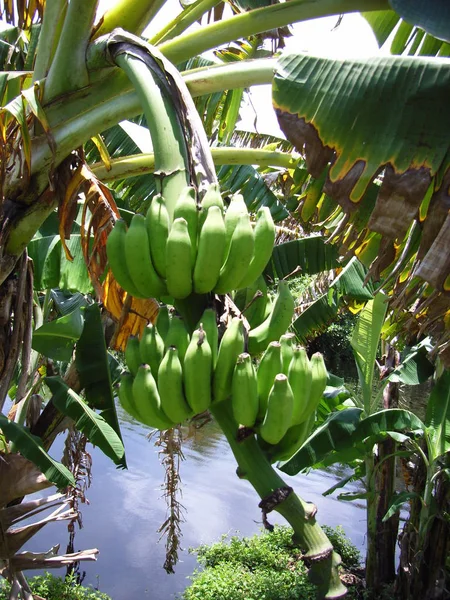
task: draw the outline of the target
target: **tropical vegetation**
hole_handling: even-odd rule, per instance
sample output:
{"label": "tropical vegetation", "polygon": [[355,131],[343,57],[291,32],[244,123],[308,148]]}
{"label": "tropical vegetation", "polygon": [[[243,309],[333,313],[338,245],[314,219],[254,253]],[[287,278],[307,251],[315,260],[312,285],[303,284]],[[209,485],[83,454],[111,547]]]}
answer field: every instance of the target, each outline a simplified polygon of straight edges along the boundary
{"label": "tropical vegetation", "polygon": [[[75,442],[63,466],[47,454],[57,434],[71,427],[73,436],[84,435],[121,468],[127,465],[115,408],[114,384],[120,380],[120,400],[141,419],[152,419],[167,448],[174,447],[178,421],[202,410],[185,406],[182,393],[173,419],[161,412],[144,415],[132,405],[134,388],[160,393],[149,367],[121,376],[121,351],[138,346],[131,336],[144,337],[144,330],[162,331],[163,314],[183,318],[193,348],[220,336],[219,355],[214,360],[214,397],[207,405],[224,431],[239,465],[238,474],[248,479],[260,496],[264,521],[271,510],[278,510],[290,524],[320,598],[342,597],[346,591],[339,577],[340,557],[316,520],[316,509],[297,496],[270,464],[282,458],[281,469],[290,473],[325,460],[350,463],[366,484],[369,550],[366,567],[367,586],[374,591],[395,579],[395,520],[402,502],[412,502],[397,582],[403,598],[428,598],[445,588],[448,541],[449,359],[449,114],[447,108],[450,79],[448,9],[444,3],[397,0],[293,0],[289,3],[194,1],[147,42],[141,35],[163,5],[163,0],[119,0],[100,16],[98,0],[1,1],[1,135],[0,294],[2,351],[0,355],[1,506],[4,541],[0,547],[3,574],[12,584],[11,596],[31,593],[22,571],[95,558],[96,549],[60,556],[54,551],[21,555],[21,546],[48,521],[76,519],[76,490],[82,488],[82,455]],[[259,359],[290,327],[300,342],[328,326],[343,308],[361,313],[352,341],[364,397],[359,405],[325,369],[321,358],[312,359],[314,400],[292,418],[291,375],[272,373],[270,383],[286,408],[281,415],[268,404],[252,417],[231,399],[230,376],[239,354],[239,376],[251,383],[274,358]],[[167,273],[141,279],[139,268],[150,263],[143,217],[161,205],[171,221],[181,195],[191,197],[205,223],[210,210],[220,231],[230,222],[229,236],[248,250],[246,265],[237,249],[219,260],[220,276],[207,288],[198,283],[211,278],[213,252],[198,252],[197,290],[187,276],[201,235],[190,237],[185,218],[176,218]],[[280,51],[294,21],[361,11],[381,44],[388,43],[393,55],[367,59],[338,60]],[[288,142],[235,131],[245,87],[271,82],[274,107]],[[436,381],[424,419],[394,407],[399,383],[432,378]],[[271,234],[274,220],[285,240],[274,247],[252,281],[246,281],[247,265],[254,265],[257,215]],[[327,270],[335,276],[324,285],[319,280],[306,306],[296,306],[285,281],[301,273],[315,276]],[[395,495],[391,475],[397,459],[407,459],[419,480],[408,493]],[[383,370],[384,409],[371,390],[380,334],[388,345]],[[178,548],[176,514],[165,525],[169,542],[167,570],[173,567]],[[289,344],[283,340],[284,356],[296,355],[297,379],[306,369],[305,353]],[[70,494],[20,502],[26,495],[53,485]],[[182,377],[181,361],[164,347],[164,372]],[[48,508],[55,510],[43,520],[17,529],[18,521]],[[168,498],[172,505],[178,481],[169,455]],[[216,317],[213,329],[196,329],[197,322],[213,307]],[[229,195],[246,206],[232,222]],[[278,281],[278,296],[270,302],[266,281]],[[123,260],[112,255],[122,240],[143,240],[143,245],[124,241]],[[206,211],[206,198],[214,190],[216,207]],[[237,282],[232,276],[237,264],[243,269]],[[209,15],[200,29],[190,26]],[[381,536],[381,523],[392,521]],[[216,48],[214,59],[203,54]],[[252,349],[253,360],[241,356]]]}

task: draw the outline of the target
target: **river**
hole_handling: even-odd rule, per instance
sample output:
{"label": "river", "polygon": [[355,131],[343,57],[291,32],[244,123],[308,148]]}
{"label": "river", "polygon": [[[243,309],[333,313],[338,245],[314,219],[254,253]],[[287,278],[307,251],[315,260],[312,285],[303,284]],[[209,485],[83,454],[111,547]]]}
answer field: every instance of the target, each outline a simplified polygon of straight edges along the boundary
{"label": "river", "polygon": [[[257,496],[250,484],[236,476],[234,458],[224,437],[214,423],[208,423],[183,443],[185,459],[181,464],[182,494],[181,502],[185,509],[185,521],[182,525],[182,551],[174,574],[169,575],[164,571],[165,545],[157,530],[166,518],[166,507],[161,488],[164,476],[157,449],[152,441],[148,440],[149,429],[130,420],[129,416],[122,413],[119,405],[119,414],[128,463],[128,470],[117,470],[110,460],[95,448],[89,447],[93,457],[92,483],[86,494],[90,504],[81,504],[83,528],[76,531],[75,550],[98,548],[100,552],[96,562],[80,564],[80,570],[85,572],[84,584],[91,584],[110,595],[113,600],[129,600],[133,598],[155,598],[167,600],[176,598],[189,583],[188,577],[197,566],[196,557],[188,552],[188,548],[219,540],[222,534],[236,534],[248,535],[258,532],[262,526]],[[307,475],[285,476],[285,480],[306,500],[314,502],[318,508],[318,522],[332,526],[342,525],[351,541],[364,552],[365,528],[364,504],[338,501],[335,495],[325,497],[321,494],[335,483],[342,473],[315,471]],[[35,551],[47,550],[56,543],[61,543],[61,553],[66,549],[68,535],[64,522],[48,525],[27,544],[27,549]],[[282,517],[272,512],[268,519],[274,523],[283,523]],[[56,443],[51,454],[57,458],[58,447]]]}

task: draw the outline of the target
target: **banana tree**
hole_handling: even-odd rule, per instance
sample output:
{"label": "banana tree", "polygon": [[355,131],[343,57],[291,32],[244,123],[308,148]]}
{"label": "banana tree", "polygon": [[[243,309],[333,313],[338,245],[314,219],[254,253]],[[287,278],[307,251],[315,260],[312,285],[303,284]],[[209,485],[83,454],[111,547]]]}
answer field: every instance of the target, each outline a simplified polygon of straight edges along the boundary
{"label": "banana tree", "polygon": [[[120,323],[123,306],[131,303],[111,276],[103,277],[106,265],[105,239],[119,213],[104,188],[88,170],[80,149],[91,137],[98,146],[108,169],[116,166],[108,157],[99,134],[120,121],[145,112],[152,137],[157,191],[171,198],[182,187],[191,184],[201,193],[215,177],[202,125],[189,98],[272,81],[274,68],[279,78],[289,70],[286,65],[300,62],[287,57],[277,65],[272,58],[226,62],[222,65],[197,69],[182,75],[188,91],[180,84],[181,76],[174,66],[220,45],[312,18],[354,11],[385,11],[392,7],[386,0],[322,0],[312,4],[299,0],[246,11],[253,6],[236,7],[234,15],[202,27],[201,31],[187,31],[189,26],[215,7],[215,15],[221,14],[216,2],[198,1],[186,9],[153,38],[151,47],[137,37],[163,3],[120,1],[96,23],[97,1],[54,0],[46,3],[4,4],[5,15],[23,31],[27,42],[19,53],[21,73],[4,73],[2,79],[2,211],[0,278],[7,299],[15,298],[15,305],[6,302],[6,315],[15,326],[4,331],[5,346],[10,350],[10,358],[2,366],[3,389],[7,390],[26,329],[21,321],[24,307],[24,296],[16,282],[27,263],[23,253],[38,229],[58,208],[61,238],[69,260],[73,257],[63,239],[70,236],[76,196],[83,193],[85,204],[83,227],[85,256],[96,293]],[[344,593],[337,583],[335,561],[326,548],[328,581],[321,580],[321,595],[331,597]],[[416,239],[412,233],[400,245],[400,262],[393,270],[392,279],[409,263]],[[436,322],[443,309],[442,294],[436,293],[422,308],[428,310],[426,322]],[[306,546],[326,544],[312,517],[306,529],[314,532],[308,543],[299,520],[295,525]],[[355,211],[355,231],[366,246],[367,202],[364,211]],[[442,73],[440,89],[447,85],[447,63],[442,61],[427,70],[431,82],[436,72]],[[447,175],[441,152],[432,157],[432,176],[437,171],[444,181]],[[387,70],[396,71],[397,62],[377,65],[372,81],[376,83]],[[430,223],[431,233],[441,230],[442,219],[435,225],[431,216],[438,213],[429,209],[425,220]],[[286,165],[286,157],[266,155],[261,160]],[[231,443],[233,427],[218,410],[217,416],[229,433]],[[278,91],[275,99],[278,107],[284,108],[286,92]],[[427,275],[424,280],[441,287],[442,268],[435,279]],[[236,114],[239,94],[229,100],[232,107],[226,115]],[[166,136],[161,136],[157,122],[165,116]],[[258,152],[248,154],[245,161],[258,164]],[[435,148],[434,129],[426,145]],[[392,6],[402,14],[402,2],[393,2]],[[356,67],[362,72],[372,69],[369,64]],[[445,330],[439,347],[446,350]],[[438,19],[430,18],[423,26],[434,25]],[[294,69],[295,78],[304,80],[303,75]],[[310,153],[306,150],[306,162],[309,170]],[[372,270],[382,270],[378,260]],[[30,27],[40,17],[43,23]],[[359,95],[356,100],[361,102],[367,97]],[[333,213],[328,202],[328,218]],[[312,176],[321,175],[313,168]],[[5,65],[11,64],[7,55]],[[421,285],[414,280],[415,289]],[[417,276],[424,276],[424,268]]]}

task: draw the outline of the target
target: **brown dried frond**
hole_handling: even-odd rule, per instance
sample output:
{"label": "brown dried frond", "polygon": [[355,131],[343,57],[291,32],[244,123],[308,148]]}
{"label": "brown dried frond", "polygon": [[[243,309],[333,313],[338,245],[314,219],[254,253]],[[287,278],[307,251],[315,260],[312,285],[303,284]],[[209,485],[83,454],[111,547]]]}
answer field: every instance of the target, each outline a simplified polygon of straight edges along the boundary
{"label": "brown dried frond", "polygon": [[164,568],[167,573],[174,573],[174,567],[178,560],[178,552],[181,548],[180,542],[182,537],[181,524],[184,520],[184,513],[185,509],[181,504],[178,499],[181,494],[181,480],[179,472],[180,462],[185,459],[182,450],[182,434],[179,426],[171,429],[160,432],[159,439],[157,439],[156,444],[160,449],[161,463],[165,469],[164,494],[167,505],[167,517],[165,521],[158,530],[161,536],[166,536],[166,558],[164,564]]}

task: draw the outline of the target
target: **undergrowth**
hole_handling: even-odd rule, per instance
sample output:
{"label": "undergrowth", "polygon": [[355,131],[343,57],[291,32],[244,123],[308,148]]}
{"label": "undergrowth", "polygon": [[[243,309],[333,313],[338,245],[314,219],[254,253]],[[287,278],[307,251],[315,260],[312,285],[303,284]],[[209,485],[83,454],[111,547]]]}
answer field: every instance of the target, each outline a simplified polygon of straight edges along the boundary
{"label": "undergrowth", "polygon": [[[315,589],[308,581],[306,568],[301,558],[301,552],[292,544],[292,530],[286,526],[276,526],[273,532],[263,532],[248,538],[222,536],[221,541],[208,545],[203,545],[191,551],[197,554],[197,559],[202,568],[196,570],[191,578],[192,582],[185,590],[181,598],[185,600],[307,600],[315,598]],[[358,568],[361,558],[359,552],[345,536],[341,526],[335,529],[323,527],[327,535],[342,558],[344,569]]]}
{"label": "undergrowth", "polygon": [[[68,575],[65,579],[60,577],[55,576],[47,572],[43,575],[40,575],[27,579],[33,594],[48,600],[112,600],[109,596],[91,587],[84,587],[79,584],[75,575]],[[0,580],[0,600],[9,600],[10,586],[6,580]]]}

